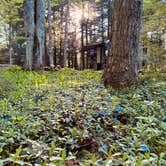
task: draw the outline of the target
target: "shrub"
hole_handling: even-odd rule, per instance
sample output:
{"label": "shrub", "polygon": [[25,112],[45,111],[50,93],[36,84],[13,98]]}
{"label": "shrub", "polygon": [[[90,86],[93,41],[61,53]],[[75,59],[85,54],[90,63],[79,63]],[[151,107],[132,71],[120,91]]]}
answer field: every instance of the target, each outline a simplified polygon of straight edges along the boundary
{"label": "shrub", "polygon": [[22,70],[22,67],[21,66],[13,65],[15,66],[11,66],[7,68],[7,71],[12,72],[17,72]]}
{"label": "shrub", "polygon": [[0,96],[2,96],[12,89],[11,84],[12,86],[12,83],[4,77],[0,76]]}

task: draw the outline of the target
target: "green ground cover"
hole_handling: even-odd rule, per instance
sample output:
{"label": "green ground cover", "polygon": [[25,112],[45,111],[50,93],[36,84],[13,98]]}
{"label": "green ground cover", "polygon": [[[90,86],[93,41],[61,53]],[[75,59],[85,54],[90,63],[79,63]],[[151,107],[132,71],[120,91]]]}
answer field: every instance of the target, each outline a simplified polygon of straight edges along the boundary
{"label": "green ground cover", "polygon": [[56,166],[70,165],[70,161],[79,161],[80,165],[86,166],[93,165],[104,165],[108,166],[117,165],[135,165],[139,166],[144,165],[154,166],[159,165],[165,165],[166,161],[166,103],[166,74],[140,74],[140,84],[127,89],[122,90],[106,89],[100,82],[101,72],[88,70],[82,71],[76,71],[72,69],[67,69],[51,72],[33,72],[19,71],[19,67],[18,69],[3,71],[0,72],[0,165],[49,165],[58,165]]}

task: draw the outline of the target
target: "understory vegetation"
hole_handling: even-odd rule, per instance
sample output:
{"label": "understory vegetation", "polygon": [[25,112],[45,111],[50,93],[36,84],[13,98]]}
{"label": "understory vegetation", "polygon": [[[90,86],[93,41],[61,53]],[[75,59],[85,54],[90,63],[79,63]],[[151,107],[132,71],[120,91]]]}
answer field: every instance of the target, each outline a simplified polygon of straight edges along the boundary
{"label": "understory vegetation", "polygon": [[65,69],[49,72],[32,72],[23,71],[18,67],[0,72],[0,165],[54,165],[61,166],[66,165],[70,166],[72,162],[83,166],[96,165],[135,165],[139,166],[144,165],[154,166],[159,165],[164,166],[166,162],[166,113],[166,74],[152,73],[154,74],[141,73],[139,85],[122,90],[106,89],[100,81],[101,76],[101,72],[89,70],[81,71],[77,71],[73,69]]}

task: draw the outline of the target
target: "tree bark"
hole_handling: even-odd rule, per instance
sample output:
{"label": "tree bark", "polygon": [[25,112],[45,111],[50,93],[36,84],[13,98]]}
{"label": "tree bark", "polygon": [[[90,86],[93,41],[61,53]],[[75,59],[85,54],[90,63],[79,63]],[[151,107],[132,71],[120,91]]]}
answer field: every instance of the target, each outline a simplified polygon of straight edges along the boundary
{"label": "tree bark", "polygon": [[107,35],[109,40],[110,34],[110,30],[111,22],[111,18],[112,6],[112,2],[109,0],[108,3],[108,24]]}
{"label": "tree bark", "polygon": [[[81,49],[83,49],[84,43],[84,8],[85,8],[84,4],[84,0],[82,0],[82,14],[81,18],[82,16],[81,21]],[[85,61],[84,52],[85,51],[81,50],[81,69],[84,70],[85,68]]]}
{"label": "tree bark", "polygon": [[13,31],[12,24],[10,21],[9,26],[9,55],[10,59],[9,57],[10,63],[11,66],[13,63]]}
{"label": "tree bark", "polygon": [[35,0],[36,4],[35,8],[36,10],[36,16],[35,20],[36,26],[35,33],[36,31],[36,39],[34,38],[35,45],[34,50],[34,55],[35,59],[34,64],[34,68],[35,70],[39,70],[43,65],[44,61],[45,47],[45,0]]}
{"label": "tree bark", "polygon": [[32,63],[33,65],[32,59],[33,55],[34,39],[34,31],[35,27],[34,16],[34,0],[24,0],[24,23],[25,31],[27,39],[26,50],[26,69],[31,70],[32,70]]}
{"label": "tree bark", "polygon": [[116,88],[122,88],[127,87],[137,82],[138,78],[138,66],[139,58],[138,60],[139,50],[139,40],[141,25],[142,4],[142,0],[114,0],[113,3],[113,19],[112,25],[110,53],[102,78],[103,81],[106,87],[110,85]]}
{"label": "tree bark", "polygon": [[24,22],[25,30],[27,38],[26,55],[26,63],[27,69],[32,70],[32,69],[37,70],[38,70],[42,67],[44,62],[45,46],[45,4],[45,0],[24,0]]}
{"label": "tree bark", "polygon": [[53,52],[52,39],[52,28],[51,13],[52,13],[51,6],[51,0],[48,0],[48,24],[49,38],[49,42],[48,46],[49,52],[50,66],[52,66],[53,68],[54,64]]}
{"label": "tree bark", "polygon": [[60,39],[59,44],[59,54],[57,58],[57,62],[59,62],[57,64],[61,66],[62,68],[63,66],[63,55],[64,57],[62,48],[63,42],[63,33],[64,35],[63,30],[63,13],[64,15],[63,10],[64,10],[63,5],[60,10],[60,22],[59,26],[60,32],[60,36],[59,41]]}
{"label": "tree bark", "polygon": [[63,67],[66,67],[67,51],[68,43],[68,31],[69,17],[69,9],[70,1],[69,0],[65,0],[67,1],[67,5],[65,17],[65,31],[64,42],[64,46],[63,61]]}

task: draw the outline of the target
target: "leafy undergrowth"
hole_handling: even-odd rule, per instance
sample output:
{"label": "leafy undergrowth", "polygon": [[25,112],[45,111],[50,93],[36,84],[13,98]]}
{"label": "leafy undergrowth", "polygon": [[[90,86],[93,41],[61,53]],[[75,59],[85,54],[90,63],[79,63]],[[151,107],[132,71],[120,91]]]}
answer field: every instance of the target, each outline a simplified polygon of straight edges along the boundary
{"label": "leafy undergrowth", "polygon": [[77,165],[87,166],[92,165],[104,165],[108,166],[119,165],[135,165],[139,166],[144,165],[154,166],[159,165],[165,165],[166,161],[166,113],[166,75],[162,74],[140,75],[141,84],[137,86],[122,90],[106,89],[100,82],[101,72],[96,72],[88,70],[84,71],[76,71],[72,69],[66,69],[54,72],[43,72],[39,73],[35,72],[15,71],[4,71],[0,73],[0,165],[44,165],[68,166]]}

